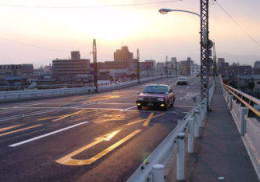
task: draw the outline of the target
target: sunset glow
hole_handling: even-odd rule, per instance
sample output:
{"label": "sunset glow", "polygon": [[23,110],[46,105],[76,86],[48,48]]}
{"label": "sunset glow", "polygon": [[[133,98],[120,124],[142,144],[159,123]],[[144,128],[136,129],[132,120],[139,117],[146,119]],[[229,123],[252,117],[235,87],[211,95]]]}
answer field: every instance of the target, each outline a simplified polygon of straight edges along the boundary
{"label": "sunset glow", "polygon": [[[160,15],[157,10],[163,7],[188,9],[199,13],[199,1],[193,0],[192,2],[174,1],[171,3],[161,3],[140,6],[140,1],[130,0],[121,1],[117,0],[109,0],[88,1],[78,0],[72,3],[69,1],[52,1],[30,0],[21,6],[21,2],[17,0],[9,1],[1,0],[0,3],[1,30],[0,47],[7,49],[7,53],[15,48],[18,56],[1,54],[1,58],[4,62],[9,61],[29,62],[33,61],[37,64],[51,61],[49,57],[67,56],[70,49],[82,50],[84,57],[91,57],[91,39],[96,38],[100,49],[99,59],[112,59],[113,55],[111,53],[117,48],[123,45],[128,45],[133,52],[139,46],[142,50],[142,57],[149,58],[160,59],[166,55],[176,56],[181,58],[187,55],[193,56],[197,61],[199,58],[198,49],[199,51],[199,23],[198,18],[188,14],[176,13],[172,13],[168,15]],[[235,54],[241,54],[241,51],[237,52],[231,48],[234,46],[239,50],[243,50],[247,49],[248,52],[243,54],[259,55],[259,49],[235,24],[213,4],[211,6],[212,18],[210,21],[211,32],[212,39],[217,39],[221,45],[217,43],[217,47],[220,52],[224,52],[228,49]],[[256,15],[250,15],[246,16],[236,10],[242,7],[237,7],[234,12],[238,20],[246,27],[252,27],[246,30],[260,41],[260,24]],[[35,56],[29,55],[32,51],[46,56],[37,57],[40,60],[35,60]],[[40,50],[33,45],[37,45],[44,48]],[[59,53],[51,50],[60,49]],[[248,7],[244,6],[246,12]],[[147,3],[149,1],[141,1]]]}

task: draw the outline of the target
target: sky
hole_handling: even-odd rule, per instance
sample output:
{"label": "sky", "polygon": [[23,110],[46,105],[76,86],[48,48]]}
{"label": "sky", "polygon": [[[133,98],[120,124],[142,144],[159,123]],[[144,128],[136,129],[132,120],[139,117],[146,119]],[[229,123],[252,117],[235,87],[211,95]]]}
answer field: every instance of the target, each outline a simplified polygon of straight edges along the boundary
{"label": "sky", "polygon": [[[200,59],[199,30],[200,32],[199,18],[189,14],[172,12],[166,15],[159,14],[158,9],[165,8],[184,9],[199,12],[199,0],[72,0],[0,0],[0,17],[1,21],[0,26],[0,64],[9,64],[32,63],[37,67],[51,63],[52,60],[58,58],[69,58],[71,50],[77,50],[81,52],[82,57],[91,59],[92,39],[97,39],[98,57],[98,61],[108,61],[113,60],[113,52],[122,46],[127,45],[132,53],[136,54],[136,48],[140,49],[141,60],[152,59],[159,61],[164,61],[166,56],[171,57],[177,57],[178,60],[183,60],[190,57],[198,63]],[[218,3],[222,5],[228,13],[232,16],[233,20],[212,0],[210,0],[210,38],[216,42],[217,57],[225,57],[228,62],[238,62],[241,64],[253,64],[255,60],[260,60],[260,14],[259,10],[260,4],[260,0],[238,0],[234,1],[218,0]]]}

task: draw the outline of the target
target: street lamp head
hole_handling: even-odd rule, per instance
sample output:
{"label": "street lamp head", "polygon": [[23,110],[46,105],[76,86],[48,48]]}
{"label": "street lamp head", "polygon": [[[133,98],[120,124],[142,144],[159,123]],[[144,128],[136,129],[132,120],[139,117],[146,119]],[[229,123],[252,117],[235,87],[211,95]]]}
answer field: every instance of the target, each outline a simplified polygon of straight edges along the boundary
{"label": "street lamp head", "polygon": [[159,9],[159,13],[164,14],[166,14],[170,12],[179,12],[192,14],[197,16],[200,17],[200,14],[192,11],[179,9],[175,9],[161,8],[163,9]]}
{"label": "street lamp head", "polygon": [[163,8],[161,9],[159,9],[159,13],[164,14],[168,14],[166,13],[173,11],[171,9]]}

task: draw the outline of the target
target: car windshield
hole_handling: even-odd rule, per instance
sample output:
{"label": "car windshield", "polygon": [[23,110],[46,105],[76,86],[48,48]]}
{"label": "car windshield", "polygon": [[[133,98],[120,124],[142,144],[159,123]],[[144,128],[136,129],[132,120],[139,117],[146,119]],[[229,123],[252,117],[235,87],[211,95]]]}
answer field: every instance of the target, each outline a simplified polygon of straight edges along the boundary
{"label": "car windshield", "polygon": [[166,86],[147,86],[146,88],[145,86],[143,93],[149,93],[160,94],[164,94],[168,92],[168,87]]}
{"label": "car windshield", "polygon": [[184,81],[186,81],[186,78],[184,77],[180,77],[179,80]]}

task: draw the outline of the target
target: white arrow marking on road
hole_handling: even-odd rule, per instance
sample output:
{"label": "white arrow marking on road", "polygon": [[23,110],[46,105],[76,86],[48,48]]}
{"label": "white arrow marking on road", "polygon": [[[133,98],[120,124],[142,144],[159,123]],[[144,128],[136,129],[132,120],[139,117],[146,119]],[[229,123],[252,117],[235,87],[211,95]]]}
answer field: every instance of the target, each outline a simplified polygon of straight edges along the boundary
{"label": "white arrow marking on road", "polygon": [[27,140],[23,141],[13,144],[9,145],[9,147],[16,147],[30,142],[38,140],[42,138],[44,138],[48,136],[56,134],[70,129],[81,125],[86,124],[89,122],[87,121],[83,122],[82,122],[68,127],[57,130],[46,134],[35,137],[32,138]]}

